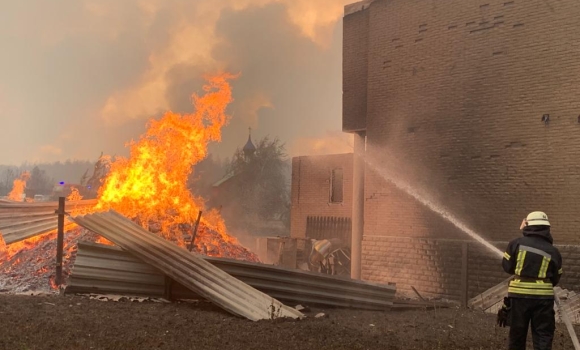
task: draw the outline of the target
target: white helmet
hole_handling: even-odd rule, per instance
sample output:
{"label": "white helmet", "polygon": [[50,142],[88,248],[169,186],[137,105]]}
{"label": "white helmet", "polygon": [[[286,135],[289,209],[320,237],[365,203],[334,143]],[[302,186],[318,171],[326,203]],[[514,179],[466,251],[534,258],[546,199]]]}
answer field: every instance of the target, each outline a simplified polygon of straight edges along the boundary
{"label": "white helmet", "polygon": [[548,220],[548,216],[543,212],[539,211],[535,211],[528,214],[528,215],[523,221],[521,225],[520,229],[522,229],[527,226],[534,226],[541,225],[550,226],[550,222]]}

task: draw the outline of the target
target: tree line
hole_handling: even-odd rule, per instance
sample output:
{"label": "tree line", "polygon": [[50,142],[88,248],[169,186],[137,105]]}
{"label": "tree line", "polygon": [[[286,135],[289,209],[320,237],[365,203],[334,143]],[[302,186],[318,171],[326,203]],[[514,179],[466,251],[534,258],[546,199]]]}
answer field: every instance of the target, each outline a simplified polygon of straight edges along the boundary
{"label": "tree line", "polygon": [[20,177],[23,172],[30,172],[30,178],[27,182],[26,188],[30,191],[39,194],[50,195],[53,189],[54,185],[60,182],[73,183],[77,183],[85,170],[93,166],[95,162],[76,160],[68,160],[64,162],[44,163],[25,163],[18,167],[12,166],[0,165],[0,196],[6,196],[12,189],[14,180]]}
{"label": "tree line", "polygon": [[[252,233],[259,231],[267,222],[282,222],[285,228],[289,229],[290,217],[290,188],[291,166],[283,143],[277,138],[265,137],[256,141],[256,150],[250,155],[244,153],[243,149],[238,148],[231,159],[222,160],[211,155],[195,165],[188,180],[188,187],[194,195],[204,198],[208,207],[219,208],[229,227],[238,230]],[[99,188],[106,177],[111,158],[101,155],[97,161],[79,160],[68,160],[64,162],[26,164],[19,167],[4,166],[0,165],[0,196],[5,196],[12,190],[13,182],[25,171],[31,172],[26,187],[28,193],[52,195],[54,186],[62,182],[81,185],[79,189],[84,198],[96,198]]]}

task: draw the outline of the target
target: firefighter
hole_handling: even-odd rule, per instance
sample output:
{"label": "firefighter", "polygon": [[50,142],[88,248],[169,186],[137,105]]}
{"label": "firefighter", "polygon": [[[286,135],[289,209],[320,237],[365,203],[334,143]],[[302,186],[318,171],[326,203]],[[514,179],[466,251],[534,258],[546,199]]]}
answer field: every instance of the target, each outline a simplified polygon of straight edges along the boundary
{"label": "firefighter", "polygon": [[550,224],[547,216],[544,212],[536,211],[530,213],[523,221],[520,228],[523,232],[523,236],[512,241],[508,245],[502,261],[503,269],[508,273],[514,275],[508,286],[508,297],[504,299],[504,305],[498,313],[498,324],[502,326],[509,325],[509,350],[525,350],[528,328],[531,322],[534,350],[551,350],[555,327],[554,296],[553,287],[557,285],[562,274],[562,260],[560,252],[553,245],[553,239],[550,232]]}

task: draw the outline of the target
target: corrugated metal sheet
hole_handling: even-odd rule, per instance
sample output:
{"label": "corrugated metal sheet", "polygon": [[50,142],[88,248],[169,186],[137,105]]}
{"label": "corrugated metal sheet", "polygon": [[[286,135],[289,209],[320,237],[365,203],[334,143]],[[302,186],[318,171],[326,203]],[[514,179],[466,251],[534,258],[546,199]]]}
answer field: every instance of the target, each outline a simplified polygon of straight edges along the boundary
{"label": "corrugated metal sheet", "polygon": [[508,292],[508,285],[512,277],[510,277],[505,280],[499,284],[485,291],[479,295],[473,298],[468,301],[468,307],[474,309],[485,311],[491,308],[496,311],[499,305],[503,302],[503,298],[507,296]]}
{"label": "corrugated metal sheet", "polygon": [[204,260],[197,254],[191,253],[151,233],[114,211],[73,217],[76,223],[88,229],[101,235],[117,245],[130,252],[141,260],[154,267],[184,286],[230,312],[237,315],[243,316],[251,320],[271,319],[279,317],[285,317],[298,318],[303,316],[300,312],[283,304],[271,297],[257,290],[228,274]]}
{"label": "corrugated metal sheet", "polygon": [[246,262],[225,259],[207,258],[212,264],[260,290],[281,300],[285,300],[299,303],[367,309],[387,309],[392,306],[396,289],[395,285],[384,285],[310,272]]}
{"label": "corrugated metal sheet", "polygon": [[[42,234],[56,230],[57,226],[57,216],[55,212],[58,208],[58,202],[25,203],[2,200],[0,202],[0,234],[6,244],[11,244],[17,242]],[[69,212],[93,207],[97,204],[97,200],[85,200],[81,201],[67,201],[65,205],[65,210]],[[71,223],[65,220],[66,225]]]}
{"label": "corrugated metal sheet", "polygon": [[[503,298],[508,295],[508,285],[512,277],[511,277],[470,300],[468,304],[470,308],[481,310],[493,314],[497,313],[503,305]],[[562,322],[561,313],[565,311],[572,324],[580,324],[580,296],[574,292],[555,286],[554,291],[559,297],[561,301],[560,307],[555,307],[557,322]]]}
{"label": "corrugated metal sheet", "polygon": [[71,275],[66,289],[66,293],[97,293],[156,297],[163,297],[165,288],[165,275],[159,270],[143,262],[131,254],[117,247],[109,246],[93,243],[79,242],[76,257]]}
{"label": "corrugated metal sheet", "polygon": [[[257,289],[281,301],[304,304],[379,310],[387,309],[393,306],[395,287],[391,285],[384,285],[324,275],[254,263],[219,258],[203,257],[206,261]],[[162,272],[149,266],[120,248],[91,243],[79,243],[77,256],[67,288],[67,293],[104,293],[158,297],[163,296],[166,289],[165,278]],[[195,298],[197,295],[189,294],[180,285],[173,285],[172,295],[177,298]]]}

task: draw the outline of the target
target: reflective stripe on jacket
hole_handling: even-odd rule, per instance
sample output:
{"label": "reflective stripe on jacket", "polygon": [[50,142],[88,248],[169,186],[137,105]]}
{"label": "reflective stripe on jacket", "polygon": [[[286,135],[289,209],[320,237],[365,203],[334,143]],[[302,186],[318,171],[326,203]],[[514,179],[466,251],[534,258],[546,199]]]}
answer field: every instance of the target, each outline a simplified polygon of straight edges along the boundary
{"label": "reflective stripe on jacket", "polygon": [[544,226],[540,227],[524,228],[524,237],[519,238],[510,242],[504,254],[502,265],[505,271],[514,275],[514,279],[509,283],[508,291],[509,297],[532,298],[548,298],[552,299],[554,294],[553,287],[558,284],[562,271],[562,260],[559,250],[552,245],[551,236],[549,232],[549,227]]}

